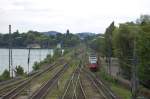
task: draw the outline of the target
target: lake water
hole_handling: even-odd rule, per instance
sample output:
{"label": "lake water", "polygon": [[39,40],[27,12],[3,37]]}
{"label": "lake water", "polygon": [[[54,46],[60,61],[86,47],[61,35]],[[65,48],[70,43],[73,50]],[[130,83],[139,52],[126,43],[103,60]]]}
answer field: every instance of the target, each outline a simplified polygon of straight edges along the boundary
{"label": "lake water", "polygon": [[[12,60],[13,66],[14,68],[19,65],[23,67],[25,71],[27,71],[28,63],[27,65],[28,58],[28,54],[29,50],[27,49],[12,49]],[[39,62],[46,58],[46,57],[48,54],[53,55],[53,50],[51,49],[31,49],[30,52],[30,66],[29,64],[30,68],[30,72],[32,69],[32,65],[33,67],[34,62],[37,62],[35,61]],[[2,74],[2,73],[5,69],[9,69],[9,49],[0,49],[0,74]]]}

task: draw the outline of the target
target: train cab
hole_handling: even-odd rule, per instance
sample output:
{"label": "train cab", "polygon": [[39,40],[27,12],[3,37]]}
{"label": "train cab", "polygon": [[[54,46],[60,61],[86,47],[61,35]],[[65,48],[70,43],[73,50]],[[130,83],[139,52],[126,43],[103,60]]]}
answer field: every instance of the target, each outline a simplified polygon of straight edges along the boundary
{"label": "train cab", "polygon": [[96,55],[95,54],[91,54],[90,56],[89,54],[89,69],[95,71],[99,70],[98,69],[98,60]]}

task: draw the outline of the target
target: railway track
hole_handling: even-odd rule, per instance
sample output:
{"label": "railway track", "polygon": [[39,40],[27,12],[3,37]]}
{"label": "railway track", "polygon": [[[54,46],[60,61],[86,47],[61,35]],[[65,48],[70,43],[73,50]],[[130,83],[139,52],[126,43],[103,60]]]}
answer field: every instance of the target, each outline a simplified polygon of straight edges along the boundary
{"label": "railway track", "polygon": [[22,79],[21,77],[16,77],[16,78],[9,80],[0,82],[0,86],[4,86],[8,84],[12,84],[11,83],[16,81]]}
{"label": "railway track", "polygon": [[[50,71],[54,69],[56,65],[57,64],[52,64],[54,65],[51,65],[38,72],[38,73],[25,80],[21,82],[15,87],[7,92],[3,94],[2,93],[1,99],[13,99],[21,92],[25,89],[30,82],[31,81],[33,80],[42,74],[48,71]],[[3,90],[4,92],[4,89]]]}
{"label": "railway track", "polygon": [[[22,83],[26,80],[28,79],[26,78],[18,77],[7,81],[1,82],[0,83],[0,97],[2,97],[3,93],[5,93],[17,87],[17,85],[21,84]],[[55,63],[51,65],[46,64],[48,65],[45,65],[43,69],[41,70],[39,70],[32,72],[29,74],[30,78],[34,77],[36,75],[37,73],[37,75],[42,73],[48,70],[49,70],[50,67],[54,65],[58,65]],[[64,60],[62,57],[57,60],[58,61],[60,62],[58,63],[63,63],[64,61]]]}
{"label": "railway track", "polygon": [[78,94],[77,92],[79,84],[80,71],[79,69],[76,73],[75,77],[72,81],[73,87],[73,92],[72,99],[77,99],[79,95]]}
{"label": "railway track", "polygon": [[20,84],[24,82],[24,81],[28,79],[21,79],[21,80],[13,82],[13,83],[7,85],[3,85],[0,89],[0,97],[1,97],[5,94],[11,90],[15,88]]}
{"label": "railway track", "polygon": [[[68,80],[65,86],[64,91],[61,97],[61,99],[86,99],[86,95],[82,85],[82,82],[80,80],[80,75],[81,67],[78,66],[74,71],[73,73]],[[82,93],[79,93],[80,92]]]}
{"label": "railway track", "polygon": [[52,91],[53,86],[56,84],[57,84],[58,79],[59,79],[67,68],[69,66],[64,65],[64,67],[55,74],[52,78],[52,79],[47,80],[49,81],[44,82],[42,86],[34,93],[32,95],[30,98],[31,99],[43,99],[47,94],[51,89]]}
{"label": "railway track", "polygon": [[110,90],[112,89],[107,88],[109,87],[105,85],[104,82],[103,82],[95,77],[95,75],[89,71],[88,71],[84,69],[83,71],[85,75],[86,75],[89,80],[89,82],[90,80],[95,89],[97,89],[97,91],[100,95],[102,99],[120,99]]}
{"label": "railway track", "polygon": [[[84,86],[83,88],[83,83],[80,77],[79,80],[79,88],[80,88],[79,92],[80,90],[79,94],[78,99],[87,99],[87,95],[86,94]],[[80,92],[81,92],[81,93],[80,94]]]}

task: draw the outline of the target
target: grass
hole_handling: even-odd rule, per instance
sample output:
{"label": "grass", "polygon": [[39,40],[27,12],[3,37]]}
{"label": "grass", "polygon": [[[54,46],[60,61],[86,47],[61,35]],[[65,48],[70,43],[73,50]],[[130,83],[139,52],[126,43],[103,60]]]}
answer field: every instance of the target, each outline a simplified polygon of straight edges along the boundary
{"label": "grass", "polygon": [[128,90],[119,85],[112,83],[111,85],[111,89],[122,99],[131,99],[131,92]]}
{"label": "grass", "polygon": [[131,99],[131,94],[130,90],[127,89],[117,83],[117,80],[113,79],[112,77],[107,74],[103,68],[101,68],[101,71],[96,73],[98,76],[99,74],[101,78],[107,83],[108,83],[108,84],[113,92],[117,94],[121,99]]}

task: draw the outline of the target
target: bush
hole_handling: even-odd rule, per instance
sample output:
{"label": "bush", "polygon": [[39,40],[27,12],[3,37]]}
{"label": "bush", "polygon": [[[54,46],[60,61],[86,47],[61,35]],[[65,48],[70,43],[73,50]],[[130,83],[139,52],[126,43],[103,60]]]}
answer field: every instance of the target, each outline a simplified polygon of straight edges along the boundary
{"label": "bush", "polygon": [[37,62],[35,62],[32,68],[33,68],[34,71],[38,70],[40,68],[40,64]]}
{"label": "bush", "polygon": [[7,69],[5,70],[4,71],[1,76],[1,80],[6,80],[10,79],[10,74],[8,70]]}
{"label": "bush", "polygon": [[103,79],[109,82],[116,83],[117,83],[117,80],[116,80],[107,73],[106,74],[105,70],[102,69],[99,73],[100,73],[102,79]]}
{"label": "bush", "polygon": [[19,75],[24,75],[24,71],[23,66],[22,68],[19,64],[19,66],[16,66],[15,70],[17,71],[15,72],[17,77]]}

